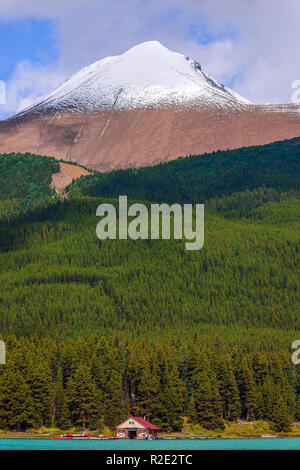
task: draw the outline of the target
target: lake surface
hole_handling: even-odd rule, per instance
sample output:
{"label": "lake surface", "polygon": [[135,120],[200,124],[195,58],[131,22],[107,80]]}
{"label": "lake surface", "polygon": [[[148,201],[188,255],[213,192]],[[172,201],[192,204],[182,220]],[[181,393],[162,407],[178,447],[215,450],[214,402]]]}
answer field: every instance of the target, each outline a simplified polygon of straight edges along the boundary
{"label": "lake surface", "polygon": [[67,440],[10,438],[12,439],[0,439],[0,451],[3,450],[100,450],[112,451],[125,450],[216,450],[300,450],[300,438],[279,438],[247,439],[220,439],[198,440],[191,440],[187,439],[177,440],[136,441],[128,440]]}

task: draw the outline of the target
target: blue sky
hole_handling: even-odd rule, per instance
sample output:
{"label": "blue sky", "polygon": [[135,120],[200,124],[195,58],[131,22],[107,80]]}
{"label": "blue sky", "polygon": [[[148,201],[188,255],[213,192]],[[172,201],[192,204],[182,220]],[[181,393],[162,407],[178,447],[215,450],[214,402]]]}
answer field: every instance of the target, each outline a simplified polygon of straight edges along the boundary
{"label": "blue sky", "polygon": [[59,55],[59,51],[56,43],[55,34],[55,21],[48,19],[25,18],[14,21],[0,21],[0,80],[9,81],[15,69],[17,63],[24,60],[29,60],[36,63],[47,64],[52,64],[56,62]]}
{"label": "blue sky", "polygon": [[89,64],[106,56],[119,54],[138,43],[149,40],[158,40],[167,47],[186,54],[198,60],[205,71],[254,102],[289,102],[291,98],[291,83],[300,79],[300,56],[299,52],[300,36],[300,0],[285,2],[277,0],[183,0],[77,0],[0,0],[0,80],[5,81],[7,88],[7,105],[0,105],[0,118],[5,118],[49,92],[72,73]]}

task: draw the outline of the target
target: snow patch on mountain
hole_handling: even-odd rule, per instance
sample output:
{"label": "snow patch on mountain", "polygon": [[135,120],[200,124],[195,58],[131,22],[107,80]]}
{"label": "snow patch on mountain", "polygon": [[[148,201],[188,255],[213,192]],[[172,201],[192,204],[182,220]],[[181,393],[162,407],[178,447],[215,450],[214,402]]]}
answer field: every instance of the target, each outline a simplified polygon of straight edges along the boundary
{"label": "snow patch on mountain", "polygon": [[64,82],[51,93],[18,115],[32,111],[40,113],[50,110],[94,111],[116,109],[129,109],[150,107],[158,108],[174,105],[191,106],[240,107],[250,102],[205,73],[198,62],[178,53],[171,51],[156,41],[150,41],[138,45],[118,56],[108,57],[82,69]]}

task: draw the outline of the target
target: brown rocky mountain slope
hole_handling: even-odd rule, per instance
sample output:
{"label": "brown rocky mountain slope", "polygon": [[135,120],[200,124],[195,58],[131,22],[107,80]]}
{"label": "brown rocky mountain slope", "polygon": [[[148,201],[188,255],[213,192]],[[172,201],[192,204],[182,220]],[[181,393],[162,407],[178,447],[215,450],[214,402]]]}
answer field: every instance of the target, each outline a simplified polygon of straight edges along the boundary
{"label": "brown rocky mountain slope", "polygon": [[72,112],[50,113],[46,115],[29,119],[25,116],[17,117],[11,120],[0,122],[0,153],[9,152],[29,152],[37,154],[52,156],[59,159],[76,162],[87,167],[102,171],[133,166],[144,166],[188,155],[253,145],[258,145],[295,137],[300,135],[300,113],[295,105],[285,106],[282,112],[280,107],[245,105],[241,109],[228,112],[223,109],[170,107],[162,109],[141,109],[76,113]]}

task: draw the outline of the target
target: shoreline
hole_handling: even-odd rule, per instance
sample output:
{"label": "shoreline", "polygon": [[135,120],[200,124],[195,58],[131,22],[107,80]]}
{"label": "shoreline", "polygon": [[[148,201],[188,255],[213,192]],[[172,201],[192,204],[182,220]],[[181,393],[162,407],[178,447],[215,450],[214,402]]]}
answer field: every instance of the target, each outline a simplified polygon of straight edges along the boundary
{"label": "shoreline", "polygon": [[[228,440],[259,439],[279,439],[300,438],[300,434],[296,435],[295,434],[287,435],[286,434],[282,435],[278,434],[279,435],[272,435],[250,436],[229,436],[215,437],[209,436],[205,437],[201,436],[197,437],[186,436],[182,437],[163,437],[156,439],[151,440],[151,442],[158,440],[160,441],[165,440],[167,441],[172,440]],[[57,435],[42,435],[30,434],[24,433],[24,435],[13,435],[9,434],[0,436],[0,440],[3,439],[25,439],[50,440],[54,439]],[[97,439],[91,435],[91,439],[87,438],[69,439],[72,440],[100,440],[98,441],[114,440],[112,439]],[[131,441],[130,439],[113,439],[118,441]],[[146,439],[133,439],[132,441],[142,441],[146,441]]]}
{"label": "shoreline", "polygon": [[[207,429],[197,424],[191,424],[185,418],[182,431],[164,431],[160,433],[158,440],[172,440],[176,441],[185,440],[222,440],[259,439],[300,438],[300,422],[295,422],[291,424],[291,428],[287,431],[276,431],[267,421],[245,421],[239,420],[235,422],[226,422],[223,430],[218,429],[212,430]],[[104,435],[110,438],[114,438],[112,428],[106,427],[91,431],[73,427],[67,430],[63,430],[56,427],[48,427],[44,426],[39,428],[31,428],[26,431],[10,430],[0,429],[0,439],[35,439],[39,440],[48,439],[53,439],[59,435],[70,434],[87,433],[92,440],[102,440],[100,439],[94,439],[100,434]],[[117,440],[124,441],[130,439],[119,439]],[[139,441],[144,439],[136,439]]]}

